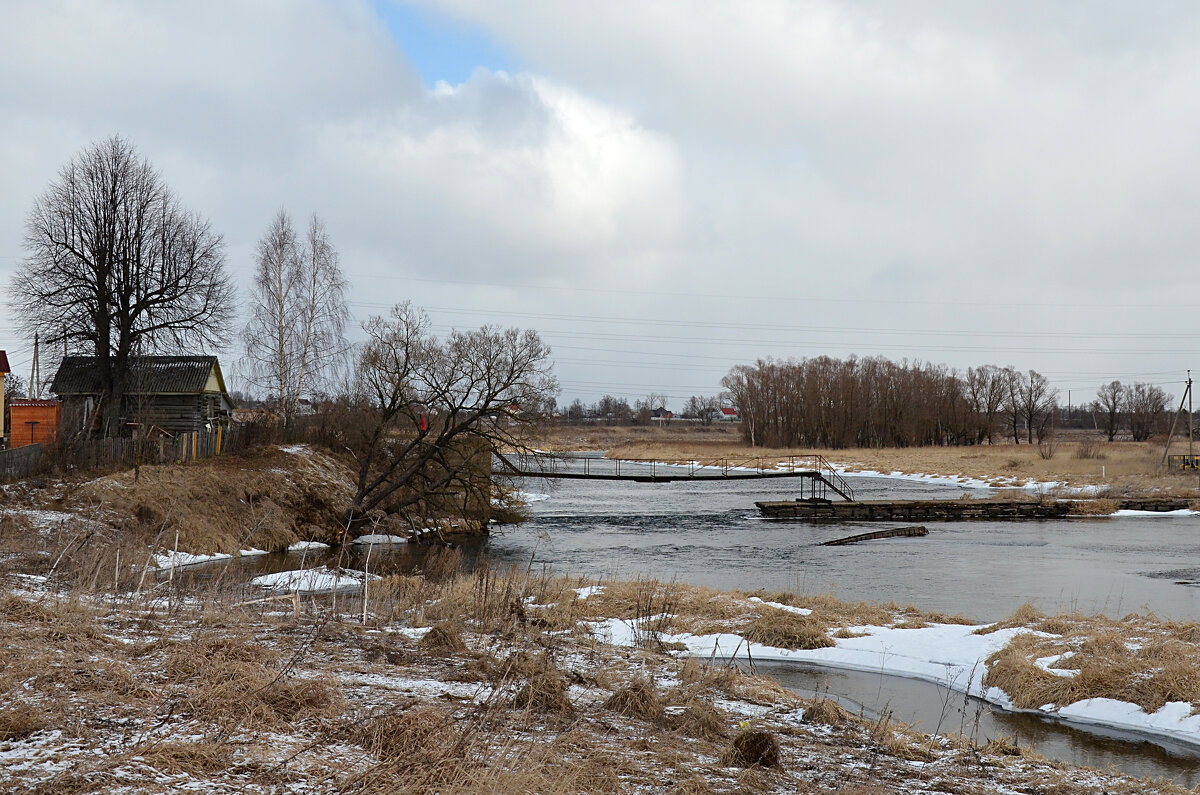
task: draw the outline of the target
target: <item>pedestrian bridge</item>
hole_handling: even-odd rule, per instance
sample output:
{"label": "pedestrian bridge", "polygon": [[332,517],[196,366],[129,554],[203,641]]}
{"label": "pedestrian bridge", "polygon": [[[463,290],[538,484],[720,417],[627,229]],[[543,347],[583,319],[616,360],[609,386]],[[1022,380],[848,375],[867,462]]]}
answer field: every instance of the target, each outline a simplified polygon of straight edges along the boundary
{"label": "pedestrian bridge", "polygon": [[847,501],[854,501],[853,490],[844,478],[821,455],[793,456],[787,458],[719,459],[679,464],[643,459],[613,458],[590,454],[523,453],[495,455],[492,474],[513,477],[624,481],[643,483],[663,483],[683,481],[720,481],[783,478],[800,479],[801,500],[827,500],[830,491]]}

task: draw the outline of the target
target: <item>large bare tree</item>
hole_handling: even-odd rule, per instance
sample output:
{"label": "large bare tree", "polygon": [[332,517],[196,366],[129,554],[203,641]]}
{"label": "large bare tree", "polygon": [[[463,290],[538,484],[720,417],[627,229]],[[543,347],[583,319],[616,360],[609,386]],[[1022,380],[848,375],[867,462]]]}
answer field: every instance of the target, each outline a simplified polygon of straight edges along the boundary
{"label": "large bare tree", "polygon": [[427,315],[407,302],[394,307],[388,318],[373,317],[365,326],[367,337],[357,361],[359,420],[343,423],[341,443],[352,452],[358,463],[356,490],[347,518],[353,523],[377,511],[423,518],[450,510],[453,505],[465,510],[491,500],[491,459],[495,452],[522,447],[520,428],[537,417],[534,410],[556,394],[559,386],[551,371],[550,350],[534,331],[488,327],[466,332],[453,331],[443,340],[431,335]]}
{"label": "large bare tree", "polygon": [[341,270],[338,255],[320,218],[312,215],[305,239],[298,236],[286,211],[281,209],[258,244],[255,286],[250,319],[243,332],[250,382],[276,400],[285,425],[292,426],[301,397],[320,386],[331,368],[346,350],[344,329],[348,314],[345,297],[346,281]]}
{"label": "large bare tree", "polygon": [[1167,409],[1173,398],[1159,387],[1151,384],[1138,382],[1124,388],[1123,405],[1129,419],[1130,432],[1134,441],[1146,441],[1159,430],[1167,414]]}
{"label": "large bare tree", "polygon": [[225,341],[235,299],[226,273],[222,239],[199,214],[185,210],[158,173],[127,139],[114,136],[88,146],[69,161],[32,207],[26,222],[25,258],[8,288],[12,306],[31,336],[36,331],[47,349],[96,356],[102,394],[104,433],[120,434],[132,354],[137,353],[195,353]]}
{"label": "large bare tree", "polygon": [[1118,379],[1100,387],[1097,393],[1097,398],[1092,405],[1092,410],[1103,417],[1108,441],[1113,442],[1120,427],[1121,414],[1125,407],[1125,397],[1126,389]]}

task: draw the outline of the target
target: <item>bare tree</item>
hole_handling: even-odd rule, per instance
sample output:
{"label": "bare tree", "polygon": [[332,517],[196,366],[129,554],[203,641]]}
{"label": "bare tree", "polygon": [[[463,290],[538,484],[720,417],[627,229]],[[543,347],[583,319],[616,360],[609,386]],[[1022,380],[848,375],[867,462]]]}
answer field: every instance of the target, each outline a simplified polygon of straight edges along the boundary
{"label": "bare tree", "polygon": [[121,433],[130,357],[136,346],[149,353],[190,352],[223,343],[233,311],[233,290],[226,274],[222,240],[199,215],[185,210],[146,159],[125,139],[115,136],[86,147],[60,170],[57,178],[35,202],[26,220],[25,258],[8,289],[12,304],[30,334],[37,332],[48,349],[96,356],[102,396],[105,433]]}
{"label": "bare tree", "polygon": [[299,238],[286,211],[281,209],[258,244],[255,287],[250,319],[243,331],[247,360],[247,380],[276,399],[286,427],[293,424],[300,398],[318,388],[346,348],[344,329],[348,314],[345,298],[346,281],[341,270],[338,256],[320,219],[315,215],[311,218],[306,239]]}
{"label": "bare tree", "polygon": [[1053,419],[1057,405],[1058,391],[1050,387],[1048,378],[1030,369],[1027,374],[1021,377],[1018,388],[1018,397],[1020,405],[1020,414],[1026,425],[1027,441],[1032,444],[1036,435],[1040,442]]}
{"label": "bare tree", "polygon": [[1172,397],[1159,387],[1145,383],[1137,383],[1124,388],[1123,404],[1128,416],[1131,435],[1134,441],[1144,441],[1150,438],[1159,428],[1165,416]]}
{"label": "bare tree", "polygon": [[454,331],[443,341],[430,335],[427,315],[406,302],[393,308],[389,319],[374,317],[365,326],[367,338],[358,358],[358,395],[364,421],[358,424],[357,435],[344,440],[358,463],[356,489],[347,520],[360,522],[373,511],[429,516],[457,501],[460,508],[489,504],[492,455],[505,449],[523,449],[520,430],[533,416],[510,407],[540,405],[559,390],[550,368],[550,351],[535,332],[485,327],[469,332]]}
{"label": "bare tree", "polygon": [[1097,398],[1092,405],[1093,411],[1103,417],[1108,441],[1113,441],[1120,427],[1121,414],[1125,403],[1125,388],[1118,379],[1100,387],[1097,393]]}
{"label": "bare tree", "polygon": [[683,416],[698,419],[704,425],[710,425],[720,414],[721,405],[719,398],[715,396],[691,396],[686,403],[683,412]]}
{"label": "bare tree", "polygon": [[998,417],[1005,400],[1006,390],[1004,371],[994,365],[987,365],[980,367],[968,368],[965,389],[968,402],[978,421],[978,427],[974,442],[979,445],[985,440],[991,445],[994,441],[994,436]]}

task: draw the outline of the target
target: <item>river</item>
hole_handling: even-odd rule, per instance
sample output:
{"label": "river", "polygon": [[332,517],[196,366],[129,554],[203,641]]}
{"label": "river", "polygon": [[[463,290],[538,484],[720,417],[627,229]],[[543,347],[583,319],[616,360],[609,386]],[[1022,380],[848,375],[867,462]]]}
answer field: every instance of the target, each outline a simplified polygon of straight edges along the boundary
{"label": "river", "polygon": [[[1014,522],[928,522],[928,537],[879,540],[841,547],[822,547],[821,542],[879,527],[862,523],[814,524],[763,520],[753,505],[757,500],[790,499],[797,491],[798,481],[778,480],[689,481],[661,484],[587,480],[525,481],[520,488],[543,498],[531,503],[531,520],[521,526],[498,528],[485,548],[492,561],[544,564],[563,574],[625,579],[647,577],[726,589],[831,593],[842,599],[910,603],[922,609],[958,614],[980,623],[1002,619],[1028,600],[1044,612],[1079,611],[1119,617],[1134,611],[1151,611],[1164,618],[1193,620],[1200,610],[1200,519],[1159,516]],[[886,713],[930,731],[958,731],[982,739],[1009,736],[1051,758],[1095,767],[1113,766],[1132,775],[1171,779],[1184,786],[1200,785],[1200,750],[1128,736],[1104,737],[1032,715],[1007,713],[925,682],[794,664],[759,666],[795,692],[833,696],[855,712],[874,717]],[[991,496],[993,490],[894,478],[849,476],[858,499],[949,499]]]}

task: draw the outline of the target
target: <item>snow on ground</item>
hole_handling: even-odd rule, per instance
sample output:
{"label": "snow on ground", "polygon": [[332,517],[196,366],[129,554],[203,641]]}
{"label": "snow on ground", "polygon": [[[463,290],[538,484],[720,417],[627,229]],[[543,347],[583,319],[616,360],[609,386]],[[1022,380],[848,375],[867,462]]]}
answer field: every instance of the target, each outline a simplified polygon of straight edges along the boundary
{"label": "snow on ground", "polygon": [[308,550],[323,550],[329,548],[329,544],[316,541],[298,541],[288,546],[287,552],[300,552]]}
{"label": "snow on ground", "polygon": [[547,500],[550,498],[548,494],[522,491],[516,491],[513,496],[518,500],[527,504]]}
{"label": "snow on ground", "polygon": [[[193,554],[177,551],[167,551],[156,554],[153,558],[156,567],[160,570],[176,569],[186,567],[205,564],[232,559],[233,556],[227,553]],[[238,554],[243,557],[251,557],[269,554],[268,550],[252,549],[242,550]]]}
{"label": "snow on ground", "polygon": [[407,538],[400,536],[384,534],[365,534],[354,539],[351,543],[362,545],[382,545],[386,546],[406,544]]}
{"label": "snow on ground", "polygon": [[312,452],[310,446],[306,444],[293,444],[281,446],[279,449],[285,452],[297,455],[308,455]]}
{"label": "snow on ground", "polygon": [[1114,512],[1111,516],[1118,517],[1189,517],[1200,516],[1200,511],[1195,511],[1188,509],[1182,509],[1170,511],[1152,511],[1125,509]]}
{"label": "snow on ground", "polygon": [[808,615],[812,613],[810,609],[791,606],[775,602],[765,601],[758,597],[750,597],[749,601],[765,605],[774,608],[800,615]]}
{"label": "snow on ground", "polygon": [[593,585],[591,586],[586,586],[573,589],[580,600],[584,600],[593,595],[601,593],[605,590],[603,585]]}
{"label": "snow on ground", "polygon": [[174,568],[179,568],[210,563],[218,561],[231,559],[232,555],[227,553],[195,554],[176,551],[166,551],[155,555],[153,559],[157,568],[163,570]]}
{"label": "snow on ground", "polygon": [[[980,626],[937,624],[922,628],[904,629],[874,626],[850,627],[849,631],[863,637],[833,638],[836,646],[811,650],[788,650],[752,643],[733,633],[702,635],[657,633],[660,640],[667,644],[678,643],[686,648],[680,655],[702,658],[732,658],[745,654],[757,661],[797,662],[920,679],[980,698],[1005,710],[1015,710],[1010,698],[1002,689],[984,686],[987,657],[1007,645],[1015,635],[1028,633],[1046,637],[1054,637],[1023,628],[1007,628],[984,634],[974,634]],[[1049,704],[1030,711],[1071,724],[1109,728],[1141,735],[1157,736],[1200,747],[1200,714],[1192,715],[1190,702],[1171,702],[1150,715],[1135,704],[1095,697],[1064,706]],[[655,618],[639,620],[610,619],[590,623],[599,639],[621,646],[634,646],[651,631],[641,628]],[[1073,672],[1049,669],[1058,658],[1045,658],[1041,667],[1057,675],[1072,676]]]}
{"label": "snow on ground", "polygon": [[365,575],[362,571],[342,569],[338,572],[323,566],[312,569],[284,571],[257,576],[251,580],[251,584],[270,590],[286,593],[303,593],[307,594],[328,593],[336,591],[356,591],[362,588],[364,576],[369,580],[377,580],[381,578],[377,575]]}

